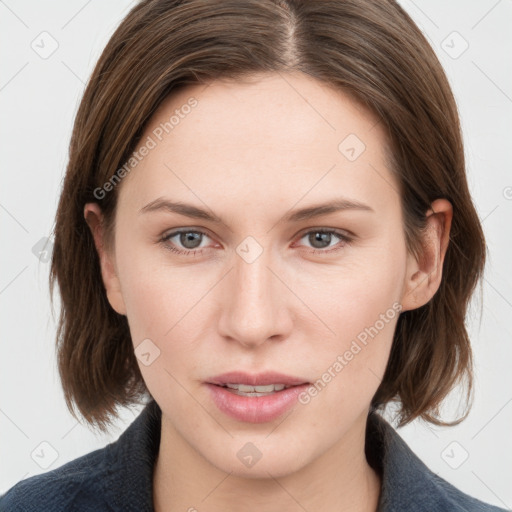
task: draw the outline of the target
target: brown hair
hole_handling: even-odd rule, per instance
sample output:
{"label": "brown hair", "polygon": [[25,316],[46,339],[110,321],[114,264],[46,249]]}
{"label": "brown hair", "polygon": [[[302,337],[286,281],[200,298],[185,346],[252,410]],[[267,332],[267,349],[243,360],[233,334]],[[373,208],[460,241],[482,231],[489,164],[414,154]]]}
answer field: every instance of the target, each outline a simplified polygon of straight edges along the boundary
{"label": "brown hair", "polygon": [[394,400],[400,404],[400,426],[418,417],[436,424],[456,424],[467,416],[451,423],[439,420],[439,405],[452,388],[465,380],[468,401],[472,390],[472,355],[464,319],[470,298],[483,271],[486,249],[482,229],[467,187],[463,146],[456,104],[442,67],[425,37],[404,10],[393,0],[147,0],[139,3],[129,12],[107,44],[88,83],[76,116],[70,146],[70,155],[55,222],[55,238],[50,277],[51,298],[56,279],[62,296],[57,336],[58,365],[69,410],[76,416],[74,405],[87,421],[105,431],[118,406],[130,405],[148,394],[134,354],[127,318],[116,313],[109,304],[102,281],[98,255],[82,210],[87,202],[99,202],[105,217],[106,245],[112,245],[118,186],[99,200],[94,192],[111,178],[133,153],[152,114],[168,95],[189,84],[205,83],[218,78],[241,79],[259,72],[300,71],[350,94],[377,115],[388,133],[392,167],[400,187],[407,248],[417,256],[428,207],[437,198],[447,198],[453,206],[453,219],[440,288],[425,306],[400,314],[385,375],[371,403],[375,410]]}

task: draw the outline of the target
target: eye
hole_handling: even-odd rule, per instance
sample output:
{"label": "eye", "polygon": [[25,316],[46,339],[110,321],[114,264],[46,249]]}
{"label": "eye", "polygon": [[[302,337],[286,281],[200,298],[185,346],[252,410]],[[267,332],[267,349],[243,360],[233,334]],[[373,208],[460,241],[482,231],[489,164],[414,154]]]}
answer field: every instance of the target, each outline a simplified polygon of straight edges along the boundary
{"label": "eye", "polygon": [[[321,254],[330,253],[341,249],[352,242],[352,238],[345,233],[340,231],[326,228],[317,228],[303,233],[300,240],[306,238],[308,243],[310,243],[314,250],[309,251],[316,254]],[[339,240],[337,244],[331,246],[331,242],[336,242],[336,238]]]}
{"label": "eye", "polygon": [[[201,244],[203,237],[208,237],[207,233],[201,230],[184,229],[180,230],[176,230],[163,236],[161,240],[165,247],[175,253],[190,256],[195,256],[201,254],[203,248]],[[179,243],[184,249],[175,246]],[[173,238],[177,238],[174,242],[170,242]]]}

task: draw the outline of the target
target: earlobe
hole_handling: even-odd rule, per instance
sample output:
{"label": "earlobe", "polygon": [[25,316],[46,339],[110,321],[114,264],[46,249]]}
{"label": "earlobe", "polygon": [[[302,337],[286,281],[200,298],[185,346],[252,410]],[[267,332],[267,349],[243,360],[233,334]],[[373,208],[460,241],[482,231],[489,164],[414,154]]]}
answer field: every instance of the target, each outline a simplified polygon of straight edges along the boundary
{"label": "earlobe", "polygon": [[445,199],[436,199],[427,213],[426,227],[421,244],[421,251],[417,258],[409,252],[407,260],[406,279],[402,299],[403,311],[419,308],[430,301],[439,288],[442,278],[443,263],[448,246],[453,210],[451,203]]}
{"label": "earlobe", "polygon": [[103,214],[98,204],[94,203],[87,203],[84,208],[84,217],[91,231],[100,262],[101,272],[103,282],[109,303],[116,312],[122,315],[126,315],[126,309],[115,265],[114,256],[105,246],[104,240],[103,219]]}

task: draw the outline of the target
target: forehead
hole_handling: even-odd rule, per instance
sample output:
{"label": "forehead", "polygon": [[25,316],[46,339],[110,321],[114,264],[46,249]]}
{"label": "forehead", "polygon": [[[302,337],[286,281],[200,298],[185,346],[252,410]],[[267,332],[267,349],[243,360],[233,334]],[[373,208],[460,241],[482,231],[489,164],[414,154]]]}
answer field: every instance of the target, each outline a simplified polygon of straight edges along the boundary
{"label": "forehead", "polygon": [[393,187],[393,178],[386,168],[385,153],[387,141],[378,118],[347,94],[302,73],[257,75],[243,80],[219,80],[185,87],[164,100],[149,122],[141,141],[153,140],[154,146],[130,175],[132,199],[145,204],[167,190],[171,196],[177,187],[188,194],[195,191],[211,196],[225,192],[234,197],[272,200],[297,201],[308,192],[310,201],[316,201],[334,187],[342,187],[354,194],[386,187],[391,189],[384,193],[396,194],[397,187]]}
{"label": "forehead", "polygon": [[183,117],[173,131],[174,135],[180,134],[183,138],[191,135],[195,138],[211,138],[217,142],[232,146],[242,144],[248,147],[261,143],[280,148],[296,148],[301,145],[309,146],[323,140],[325,144],[337,146],[336,141],[345,133],[355,133],[364,138],[366,133],[378,124],[378,118],[360,102],[346,92],[301,73],[264,73],[237,80],[219,79],[206,84],[188,86],[169,96],[160,106],[148,126],[147,133],[169,118],[172,113],[185,107],[192,97],[198,104]]}

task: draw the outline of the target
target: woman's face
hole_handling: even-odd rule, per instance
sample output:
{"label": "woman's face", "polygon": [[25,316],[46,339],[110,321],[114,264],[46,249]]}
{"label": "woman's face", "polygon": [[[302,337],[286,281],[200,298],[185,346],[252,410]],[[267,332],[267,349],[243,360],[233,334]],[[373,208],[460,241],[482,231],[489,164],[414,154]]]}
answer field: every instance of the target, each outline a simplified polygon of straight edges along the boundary
{"label": "woman's face", "polygon": [[[265,75],[251,83],[215,81],[208,86],[189,86],[165,101],[153,117],[141,141],[141,159],[120,184],[113,259],[118,287],[108,281],[109,299],[116,310],[127,316],[138,362],[149,391],[162,409],[164,425],[220,470],[256,477],[286,475],[314,461],[317,457],[360,436],[371,400],[383,378],[400,309],[408,309],[407,278],[412,260],[406,251],[397,183],[385,163],[386,136],[376,119],[351,99],[303,74]],[[262,407],[252,406],[259,397],[242,397],[208,383],[221,374],[237,370],[252,375],[275,371],[316,386],[316,392],[306,385],[290,406],[279,409],[276,391]],[[184,204],[209,214],[187,215]],[[166,206],[165,202],[182,204],[182,214]],[[342,208],[319,208],[334,203]],[[245,464],[248,455],[258,462]]]}

